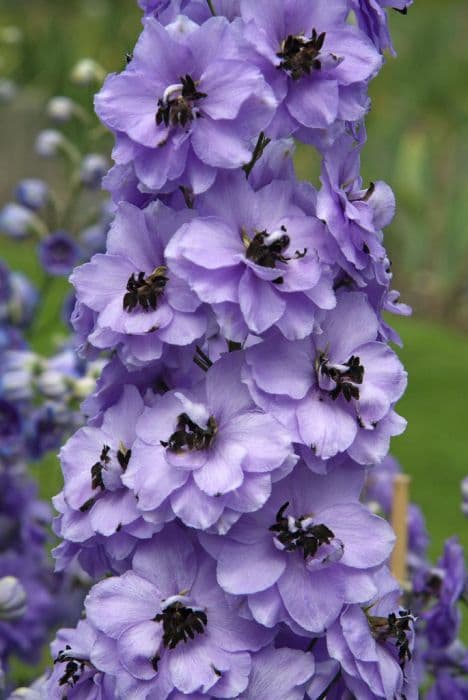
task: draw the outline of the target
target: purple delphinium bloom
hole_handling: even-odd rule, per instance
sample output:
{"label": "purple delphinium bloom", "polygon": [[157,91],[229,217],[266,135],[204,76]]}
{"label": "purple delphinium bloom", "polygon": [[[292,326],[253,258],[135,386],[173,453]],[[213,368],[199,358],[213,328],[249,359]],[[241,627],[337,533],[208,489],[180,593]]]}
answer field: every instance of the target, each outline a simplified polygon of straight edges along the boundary
{"label": "purple delphinium bloom", "polygon": [[349,11],[347,0],[317,0],[312,3],[307,0],[258,0],[254,3],[244,0],[241,3],[241,15],[246,24],[244,32],[256,53],[258,63],[267,81],[271,85],[280,104],[268,133],[275,137],[288,136],[295,132],[302,141],[312,143],[317,137],[317,131],[330,130],[337,121],[356,121],[363,117],[368,108],[367,83],[379,70],[382,60],[375,48],[365,34],[345,21]]}
{"label": "purple delphinium bloom", "polygon": [[9,456],[21,449],[21,436],[23,429],[23,421],[19,410],[15,403],[0,398],[0,455],[5,456]]}
{"label": "purple delphinium bloom", "polygon": [[48,677],[43,683],[41,690],[44,694],[44,700],[97,700],[115,700],[115,682],[111,675],[101,673],[96,669],[91,660],[91,655],[99,635],[86,620],[80,620],[76,629],[60,629],[51,647],[51,651],[54,663],[53,668]]}
{"label": "purple delphinium bloom", "polygon": [[395,210],[395,197],[390,187],[383,182],[372,183],[367,189],[363,188],[360,170],[360,147],[353,137],[347,134],[338,139],[333,146],[326,151],[323,161],[321,179],[322,187],[317,196],[317,216],[326,222],[328,229],[336,241],[338,246],[348,265],[347,271],[361,284],[363,279],[376,276],[375,266],[381,265],[386,259],[386,253],[383,246],[381,229],[387,226],[393,218]]}
{"label": "purple delphinium bloom", "polygon": [[89,344],[102,349],[117,348],[124,361],[136,365],[151,361],[161,356],[164,343],[181,346],[188,345],[201,336],[206,328],[206,315],[197,296],[191,292],[186,282],[167,269],[163,250],[171,234],[192,217],[189,211],[175,212],[159,202],[150,205],[143,211],[128,203],[121,203],[109,233],[106,253],[94,255],[91,261],[74,270],[71,280],[75,287],[78,304],[85,304],[94,314],[94,327],[91,333],[86,329]]}
{"label": "purple delphinium bloom", "polygon": [[[11,280],[10,271],[8,267],[4,261],[0,260],[0,309],[9,301],[12,292],[11,285]],[[0,320],[3,321],[3,312],[0,316]]]}
{"label": "purple delphinium bloom", "polygon": [[333,290],[333,277],[330,265],[332,258],[327,247],[324,225],[315,218],[306,216],[293,202],[294,188],[291,182],[275,181],[254,193],[242,172],[224,177],[220,176],[215,186],[198,200],[199,210],[205,216],[196,219],[181,228],[170,241],[166,251],[169,267],[188,280],[191,287],[201,300],[212,305],[224,335],[232,340],[244,341],[249,332],[259,334],[276,325],[290,339],[304,338],[314,328],[316,314],[321,310],[334,308],[336,302]]}
{"label": "purple delphinium bloom", "polygon": [[[252,655],[252,667],[248,686],[244,692],[237,696],[238,700],[303,700],[305,687],[307,683],[314,673],[314,660],[312,655],[289,648],[276,648],[268,647]],[[199,692],[188,695],[180,693],[176,691],[169,696],[169,700],[203,700],[207,697]]]}
{"label": "purple delphinium bloom", "polygon": [[[468,677],[468,650],[458,638],[447,647],[440,649],[429,646],[424,651],[423,659],[427,669],[434,678],[442,680],[438,686],[437,681],[433,687],[435,692],[436,688],[440,694],[433,697],[439,700],[446,700],[452,696],[442,694],[452,687],[454,689],[458,687],[455,681],[461,681],[460,688],[464,688],[463,684]],[[451,687],[450,678],[454,681]],[[421,638],[424,645],[424,637]],[[458,694],[454,696],[458,700]]]}
{"label": "purple delphinium bloom", "polygon": [[19,657],[26,663],[33,664],[39,662],[42,646],[46,640],[50,627],[55,624],[61,612],[57,608],[57,602],[52,592],[51,572],[45,558],[27,561],[28,550],[19,553],[7,552],[0,555],[0,596],[2,585],[13,577],[19,582],[24,596],[24,607],[13,615],[6,611],[0,610],[0,661],[5,664],[12,655]]}
{"label": "purple delphinium bloom", "polygon": [[291,471],[297,459],[292,450],[288,434],[274,419],[257,409],[240,379],[240,369],[244,354],[238,352],[229,354],[214,364],[207,372],[206,381],[189,392],[182,391],[168,392],[147,409],[137,423],[136,431],[139,439],[134,446],[133,457],[122,479],[138,498],[138,508],[145,516],[161,518],[170,505],[170,517],[178,516],[187,526],[203,529],[214,527],[215,531],[224,532],[238,519],[241,513],[254,511],[263,505],[270,495],[272,481],[281,478]]}
{"label": "purple delphinium bloom", "polygon": [[453,676],[446,672],[442,672],[438,674],[433,685],[427,693],[426,700],[465,700],[468,696],[468,681],[465,677],[457,675]]}
{"label": "purple delphinium bloom", "polygon": [[401,609],[399,605],[400,589],[386,568],[384,567],[375,575],[379,593],[377,598],[363,608],[358,605],[347,606],[338,619],[327,631],[327,645],[330,656],[339,661],[344,682],[353,695],[360,700],[373,700],[378,698],[416,700],[418,694],[411,661],[414,642],[413,617],[409,611]]}
{"label": "purple delphinium bloom", "polygon": [[406,387],[406,374],[396,355],[384,343],[377,341],[378,321],[364,294],[356,292],[342,292],[337,294],[338,302],[336,308],[329,312],[322,324],[322,333],[294,343],[275,337],[246,350],[245,380],[256,403],[274,416],[290,430],[294,441],[308,446],[316,456],[326,459],[346,450],[351,457],[361,464],[374,464],[386,455],[390,436],[400,433],[406,423],[391,409]]}
{"label": "purple delphinium bloom", "polygon": [[457,538],[453,537],[446,541],[443,554],[437,563],[435,567],[423,569],[417,572],[414,582],[414,593],[430,604],[429,609],[421,614],[425,622],[425,633],[431,647],[438,648],[446,647],[455,640],[458,634],[461,622],[460,600],[463,595],[467,574],[464,559],[464,551]]}
{"label": "purple delphinium bloom", "polygon": [[361,28],[369,37],[373,42],[380,52],[389,49],[392,54],[396,56],[392,43],[388,26],[387,9],[393,9],[403,14],[406,14],[407,8],[413,4],[413,0],[351,0],[351,5]]}
{"label": "purple delphinium bloom", "polygon": [[183,174],[185,182],[195,191],[201,191],[211,185],[216,174],[214,168],[238,168],[250,161],[255,140],[271,119],[277,102],[257,67],[240,58],[239,36],[224,18],[214,16],[199,27],[181,16],[168,30],[152,18],[148,18],[129,65],[123,74],[110,76],[96,99],[96,110],[103,122],[118,135],[114,156],[117,163],[133,162],[138,179],[152,190],[161,190],[170,181],[177,181]]}
{"label": "purple delphinium bloom", "polygon": [[54,276],[68,276],[78,262],[80,257],[80,250],[76,243],[66,231],[57,231],[42,239],[38,247],[39,260],[42,266],[47,273]]}
{"label": "purple delphinium bloom", "polygon": [[118,402],[104,413],[100,426],[86,426],[77,431],[61,450],[60,457],[65,481],[63,492],[53,501],[60,514],[54,528],[67,543],[56,550],[59,569],[63,568],[77,551],[83,550],[78,559],[87,571],[94,556],[98,565],[103,557],[108,567],[118,572],[130,555],[139,539],[148,537],[160,527],[154,517],[151,523],[142,521],[135,496],[122,484],[122,478],[131,463],[136,423],[144,408],[143,401],[136,387],[126,386]]}
{"label": "purple delphinium bloom", "polygon": [[[393,546],[395,536],[387,522],[372,514],[357,501],[362,485],[362,473],[348,470],[345,466],[336,468],[324,477],[313,474],[304,466],[297,466],[289,478],[275,485],[271,498],[261,510],[243,516],[224,537],[200,535],[202,543],[217,561],[217,579],[223,589],[230,594],[246,597],[248,608],[254,619],[270,628],[283,621],[300,634],[323,633],[337,618],[346,603],[367,602],[375,596],[376,590],[373,580],[373,570],[387,559]],[[372,541],[367,534],[372,531]]]}
{"label": "purple delphinium bloom", "polygon": [[[86,609],[88,619],[93,626],[117,644],[117,653],[105,662],[112,665],[117,681],[117,696],[136,699],[151,697],[165,700],[175,688],[183,694],[198,693],[203,697],[237,698],[247,687],[251,668],[251,653],[260,650],[271,640],[272,633],[253,622],[239,618],[236,605],[229,602],[216,582],[215,565],[205,553],[194,548],[185,533],[177,526],[168,526],[162,534],[139,546],[134,556],[132,568],[120,577],[110,578],[97,584],[88,595]],[[97,651],[93,660],[99,667]]]}
{"label": "purple delphinium bloom", "polygon": [[[46,526],[51,518],[48,506],[37,499],[37,486],[23,476],[24,466],[20,463],[9,464],[7,469],[2,461],[3,468],[0,474],[0,663],[6,662],[13,653],[28,663],[36,663],[40,654],[41,646],[45,640],[49,626],[55,622],[58,611],[52,593],[51,571],[45,554]],[[20,596],[16,597],[19,607],[14,605],[14,599],[8,604],[8,592],[11,588],[12,579],[16,579]]]}

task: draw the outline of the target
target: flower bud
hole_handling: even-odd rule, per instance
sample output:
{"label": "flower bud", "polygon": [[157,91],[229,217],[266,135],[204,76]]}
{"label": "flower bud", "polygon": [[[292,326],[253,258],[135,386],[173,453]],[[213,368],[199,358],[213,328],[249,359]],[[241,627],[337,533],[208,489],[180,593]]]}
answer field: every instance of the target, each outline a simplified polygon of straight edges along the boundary
{"label": "flower bud", "polygon": [[75,108],[75,103],[70,98],[63,96],[55,96],[49,100],[46,109],[47,114],[49,118],[57,122],[62,123],[69,121],[74,116]]}
{"label": "flower bud", "polygon": [[15,191],[15,196],[19,203],[34,211],[42,208],[48,200],[49,192],[48,186],[46,182],[40,179],[28,178],[19,182]]}
{"label": "flower bud", "polygon": [[39,133],[36,139],[35,146],[35,150],[38,155],[47,158],[53,158],[58,154],[59,150],[62,145],[64,140],[63,136],[59,131],[51,129],[46,129]]}
{"label": "flower bud", "polygon": [[21,583],[14,576],[5,576],[0,581],[0,620],[14,620],[23,616],[26,610],[27,604],[27,595]]}
{"label": "flower bud", "polygon": [[0,104],[6,104],[12,101],[15,96],[17,92],[17,87],[13,81],[6,79],[2,78],[0,81]]}
{"label": "flower bud", "polygon": [[29,209],[17,203],[11,202],[4,206],[0,213],[0,232],[4,233],[13,238],[25,238],[35,229],[33,215]]}
{"label": "flower bud", "polygon": [[94,189],[100,187],[101,181],[110,166],[104,155],[91,153],[93,154],[87,154],[82,160],[80,173],[81,181],[88,187]]}
{"label": "flower bud", "polygon": [[102,81],[105,76],[105,70],[95,61],[92,59],[86,58],[80,60],[73,68],[71,75],[71,80],[78,85],[85,86],[93,83]]}

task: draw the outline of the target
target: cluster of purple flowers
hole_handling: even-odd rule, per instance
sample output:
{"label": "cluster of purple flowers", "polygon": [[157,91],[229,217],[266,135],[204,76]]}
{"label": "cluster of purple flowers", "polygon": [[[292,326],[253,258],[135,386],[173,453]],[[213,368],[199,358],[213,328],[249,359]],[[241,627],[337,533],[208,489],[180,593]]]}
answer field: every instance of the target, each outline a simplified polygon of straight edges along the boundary
{"label": "cluster of purple flowers", "polygon": [[69,351],[62,351],[47,360],[30,351],[26,338],[39,302],[39,294],[24,276],[10,271],[2,262],[0,268],[0,600],[0,668],[6,672],[13,655],[32,665],[40,660],[42,648],[52,628],[76,618],[83,596],[73,584],[71,573],[54,576],[52,564],[45,548],[50,542],[48,531],[51,520],[51,510],[45,502],[39,500],[35,483],[28,474],[28,463],[41,458],[50,450],[54,450],[77,425],[79,412],[71,405],[89,392],[91,377],[87,378],[79,367],[82,363]]}
{"label": "cluster of purple flowers", "polygon": [[[41,131],[36,136],[35,151],[41,158],[60,160],[67,175],[59,188],[53,188],[45,180],[37,178],[26,178],[17,183],[14,192],[14,199],[0,208],[0,233],[21,242],[27,239],[37,240],[37,258],[43,272],[50,282],[57,277],[68,277],[75,266],[87,259],[93,254],[104,249],[107,231],[113,214],[113,208],[107,200],[103,200],[99,191],[102,179],[108,168],[108,158],[100,152],[93,150],[97,145],[90,129],[90,116],[81,105],[66,97],[58,96],[50,99],[45,109],[45,115],[51,123],[51,127]],[[74,122],[75,131],[80,134],[80,148],[67,135],[65,130],[69,122]],[[64,309],[64,319],[68,320],[75,300],[67,300]]]}
{"label": "cluster of purple flowers", "polygon": [[[468,694],[468,650],[459,638],[461,631],[461,604],[467,603],[468,578],[463,549],[456,536],[445,541],[443,554],[433,566],[428,557],[428,536],[422,511],[414,504],[410,504],[408,515],[408,556],[407,560],[408,578],[404,592],[404,605],[411,609],[416,618],[414,655],[415,661],[415,672],[420,686],[427,685],[427,677],[432,677],[434,681],[424,698],[428,700],[462,700]],[[401,469],[395,459],[388,457],[371,470],[368,476],[363,498],[372,511],[389,518],[392,505],[394,479]]]}
{"label": "cluster of purple flowers", "polygon": [[33,350],[28,342],[41,299],[37,290],[26,277],[9,269],[4,263],[0,261],[0,368],[0,460],[6,465],[40,459],[50,451],[56,451],[70,433],[78,428],[83,421],[78,405],[92,390],[104,362],[85,362],[77,357],[70,344],[65,344],[49,357],[40,355]]}
{"label": "cluster of purple flowers", "polygon": [[[61,131],[49,129],[38,134],[36,151],[44,157],[63,156],[67,165],[70,187],[66,197],[50,188],[44,180],[27,178],[19,182],[15,190],[15,200],[6,204],[0,211],[0,232],[20,242],[29,237],[38,240],[37,255],[44,281],[40,290],[23,274],[12,271],[0,260],[0,666],[5,673],[0,694],[11,686],[10,661],[14,656],[31,666],[41,660],[42,648],[57,625],[75,624],[89,580],[77,566],[55,575],[48,551],[52,542],[50,531],[52,516],[50,507],[39,499],[36,486],[29,473],[29,463],[40,461],[58,449],[68,437],[82,425],[83,418],[79,408],[81,402],[93,389],[105,361],[88,362],[76,356],[71,339],[58,338],[52,355],[44,356],[34,350],[36,336],[41,324],[41,314],[55,277],[68,275],[78,262],[103,249],[110,218],[110,207],[101,203],[102,197],[96,191],[107,166],[107,159],[97,154],[82,155]],[[47,106],[48,116],[55,122],[63,123],[75,118],[87,124],[89,118],[81,107],[67,98],[53,98]],[[85,218],[77,217],[75,208],[83,196],[87,197],[88,207]],[[68,321],[74,301],[67,298],[64,307],[64,318]]]}
{"label": "cluster of purple flowers", "polygon": [[[96,99],[97,114],[115,135],[114,166],[104,180],[117,208],[105,249],[71,274],[77,300],[72,319],[82,355],[91,359],[103,351],[112,355],[84,409],[89,419],[61,449],[64,489],[55,499],[57,533],[63,540],[55,552],[59,571],[77,562],[93,577],[100,577],[85,601],[85,618],[74,628],[61,630],[52,646],[54,665],[49,675],[29,691],[31,698],[59,700],[198,700],[220,698],[244,700],[414,700],[418,694],[418,669],[413,659],[415,616],[401,601],[401,590],[388,569],[395,536],[387,521],[361,501],[367,470],[387,456],[390,438],[404,431],[405,422],[394,409],[406,386],[406,373],[387,341],[398,339],[382,312],[409,313],[394,290],[382,230],[393,218],[395,203],[390,187],[378,181],[365,186],[360,178],[360,153],[365,141],[364,118],[369,108],[368,84],[382,66],[382,50],[389,47],[386,6],[404,11],[411,2],[370,0],[144,0],[144,29],[123,73],[109,76]],[[322,157],[321,188],[297,180],[293,165],[293,138],[317,149]],[[447,638],[441,619],[460,596],[450,573],[441,581],[438,602],[424,614],[426,633]],[[439,568],[452,572],[455,542]]]}

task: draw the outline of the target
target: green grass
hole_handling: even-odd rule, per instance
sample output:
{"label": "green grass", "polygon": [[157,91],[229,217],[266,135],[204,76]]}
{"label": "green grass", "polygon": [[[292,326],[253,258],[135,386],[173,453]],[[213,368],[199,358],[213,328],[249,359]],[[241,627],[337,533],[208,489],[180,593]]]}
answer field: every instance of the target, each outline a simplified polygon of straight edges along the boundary
{"label": "green grass", "polygon": [[453,534],[458,534],[465,547],[468,547],[468,524],[460,510],[460,480],[468,474],[467,452],[467,420],[468,374],[465,366],[468,355],[468,339],[460,334],[439,325],[416,319],[400,319],[393,323],[406,343],[400,354],[409,375],[409,386],[397,409],[408,419],[408,427],[405,433],[393,441],[392,451],[412,478],[411,494],[413,500],[423,507],[432,540],[431,552],[434,556],[440,553],[444,539]]}

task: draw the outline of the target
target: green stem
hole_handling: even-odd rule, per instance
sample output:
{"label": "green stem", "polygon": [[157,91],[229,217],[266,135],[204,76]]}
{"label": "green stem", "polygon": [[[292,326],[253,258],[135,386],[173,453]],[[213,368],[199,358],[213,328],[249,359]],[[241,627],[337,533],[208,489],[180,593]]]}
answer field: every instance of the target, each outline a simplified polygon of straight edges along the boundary
{"label": "green stem", "polygon": [[212,0],[207,0],[207,3],[210,10],[213,16],[216,16],[216,12],[213,5]]}
{"label": "green stem", "polygon": [[247,178],[248,178],[253,168],[256,163],[261,157],[265,149],[272,140],[264,136],[266,135],[262,131],[259,136],[253,152],[251,160],[247,164],[242,167],[245,173]]}

